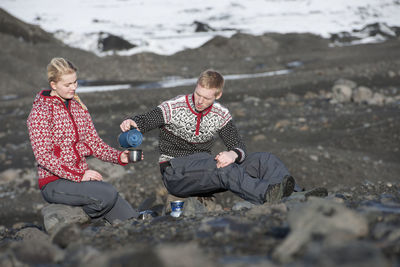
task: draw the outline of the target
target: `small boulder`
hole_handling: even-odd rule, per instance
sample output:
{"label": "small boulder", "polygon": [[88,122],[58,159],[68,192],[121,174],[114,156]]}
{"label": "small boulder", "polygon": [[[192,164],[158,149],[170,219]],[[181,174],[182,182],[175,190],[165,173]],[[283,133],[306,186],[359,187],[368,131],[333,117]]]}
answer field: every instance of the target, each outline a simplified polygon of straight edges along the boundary
{"label": "small boulder", "polygon": [[338,103],[349,102],[351,101],[352,95],[353,85],[355,88],[355,83],[353,84],[349,81],[347,82],[335,83],[335,84],[332,88],[333,95],[333,99]]}
{"label": "small boulder", "polygon": [[362,86],[360,86],[356,88],[353,93],[353,101],[357,103],[366,103],[372,99],[373,93],[369,88]]}
{"label": "small boulder", "polygon": [[75,207],[66,205],[58,204],[51,204],[46,206],[42,210],[42,214],[44,218],[44,224],[46,231],[50,234],[54,233],[61,228],[66,225],[77,223],[84,223],[89,221],[90,217],[85,213],[81,207]]}
{"label": "small boulder", "polygon": [[371,99],[369,99],[368,104],[372,105],[376,105],[381,106],[385,103],[385,98],[382,94],[378,93],[374,93]]}
{"label": "small boulder", "polygon": [[290,234],[276,249],[273,253],[273,257],[279,261],[284,262],[292,261],[293,256],[297,254],[308,244],[312,241],[314,236],[318,236],[332,243],[348,242],[348,241],[368,235],[368,221],[360,214],[342,205],[326,199],[310,197],[309,201],[299,205],[294,209],[290,210],[288,216],[288,220],[291,230]]}
{"label": "small boulder", "polygon": [[0,173],[0,185],[3,185],[9,183],[9,182],[18,180],[19,176],[20,178],[21,170],[19,169],[8,169]]}
{"label": "small boulder", "polygon": [[349,102],[351,101],[351,97],[353,93],[353,89],[355,89],[357,85],[355,82],[348,80],[342,79],[338,79],[335,83],[332,88],[333,98],[333,102],[340,103]]}
{"label": "small boulder", "polygon": [[34,227],[28,227],[20,230],[16,233],[16,237],[19,238],[21,238],[23,240],[33,240],[40,241],[38,240],[45,241],[49,241],[50,243],[50,237],[45,233],[39,230],[38,228]]}
{"label": "small boulder", "polygon": [[16,242],[11,244],[12,252],[18,260],[31,266],[39,266],[50,265],[53,263],[59,263],[64,259],[65,253],[59,248],[54,244],[49,241],[45,240],[35,240],[24,240],[21,242]]}

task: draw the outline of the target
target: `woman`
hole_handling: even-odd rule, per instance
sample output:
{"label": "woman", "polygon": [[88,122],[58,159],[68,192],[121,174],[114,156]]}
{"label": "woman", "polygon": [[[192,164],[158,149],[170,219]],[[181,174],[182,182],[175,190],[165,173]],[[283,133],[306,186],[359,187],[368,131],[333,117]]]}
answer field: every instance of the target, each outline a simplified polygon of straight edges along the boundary
{"label": "woman", "polygon": [[108,146],[98,135],[95,129],[89,113],[86,107],[75,93],[77,86],[77,68],[70,62],[62,58],[53,58],[47,67],[47,74],[51,90],[42,90],[35,98],[32,109],[27,121],[31,144],[38,165],[39,185],[43,198],[48,202],[82,207],[85,212],[92,218],[104,218],[111,223],[116,220],[124,220],[138,217],[138,212],[132,208],[130,204],[122,198],[111,184],[104,182],[101,174],[94,170],[89,169],[85,158],[92,155],[104,161],[122,165],[126,165],[128,161],[129,151],[121,152]]}

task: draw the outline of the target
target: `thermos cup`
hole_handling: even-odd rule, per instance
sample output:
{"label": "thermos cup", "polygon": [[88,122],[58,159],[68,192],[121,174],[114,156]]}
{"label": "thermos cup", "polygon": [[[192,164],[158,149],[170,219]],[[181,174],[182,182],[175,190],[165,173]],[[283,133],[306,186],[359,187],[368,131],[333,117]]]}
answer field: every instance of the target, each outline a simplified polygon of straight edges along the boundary
{"label": "thermos cup", "polygon": [[128,149],[129,153],[129,162],[137,162],[142,160],[142,150],[140,149]]}

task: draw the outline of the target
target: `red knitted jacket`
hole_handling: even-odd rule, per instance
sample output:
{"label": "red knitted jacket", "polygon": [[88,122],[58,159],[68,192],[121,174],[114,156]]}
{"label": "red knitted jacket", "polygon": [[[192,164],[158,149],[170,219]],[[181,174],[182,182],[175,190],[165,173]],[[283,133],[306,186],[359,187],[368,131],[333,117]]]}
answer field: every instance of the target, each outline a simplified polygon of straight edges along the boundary
{"label": "red knitted jacket", "polygon": [[89,113],[74,99],[70,100],[67,108],[61,99],[55,96],[48,96],[48,90],[42,90],[35,98],[32,109],[28,118],[27,123],[31,144],[38,165],[39,188],[57,179],[62,178],[76,182],[80,182],[85,172],[89,168],[85,158],[92,155],[102,160],[119,164],[126,165],[120,161],[120,156],[121,152],[109,146],[98,136]]}

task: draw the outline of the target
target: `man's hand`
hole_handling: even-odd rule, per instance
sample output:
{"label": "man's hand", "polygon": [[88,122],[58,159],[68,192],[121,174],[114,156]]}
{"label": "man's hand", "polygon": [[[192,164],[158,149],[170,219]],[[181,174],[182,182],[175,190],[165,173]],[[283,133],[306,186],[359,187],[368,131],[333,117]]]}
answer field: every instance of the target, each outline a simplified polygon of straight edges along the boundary
{"label": "man's hand", "polygon": [[136,128],[138,128],[136,122],[131,119],[127,119],[123,121],[120,125],[120,129],[124,132],[125,132],[131,129],[132,126]]}
{"label": "man's hand", "polygon": [[217,168],[222,168],[227,166],[235,162],[235,161],[238,156],[236,152],[232,151],[222,151],[224,152],[220,152],[215,158],[215,159],[217,162]]}
{"label": "man's hand", "polygon": [[102,176],[99,172],[92,170],[86,170],[81,181],[93,181],[91,180],[101,181],[103,180]]}

